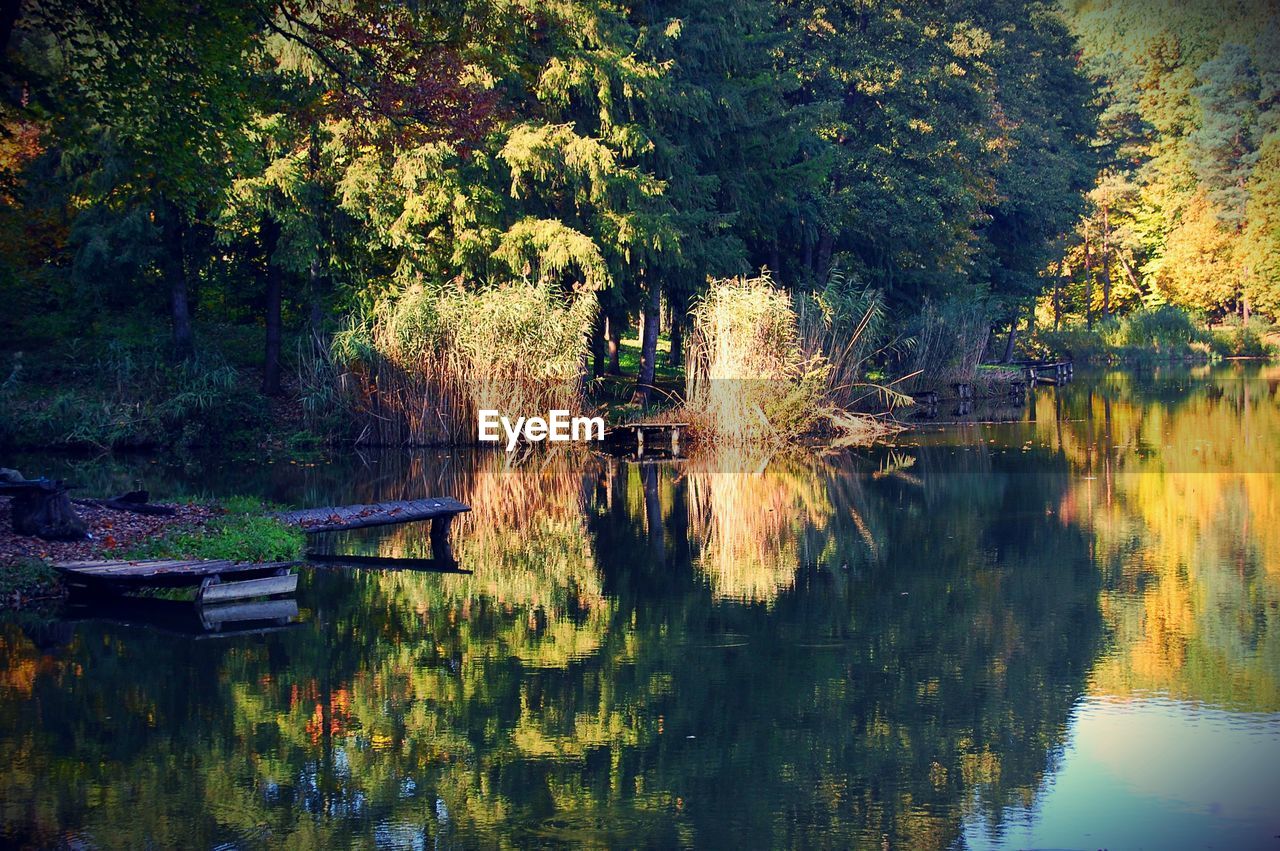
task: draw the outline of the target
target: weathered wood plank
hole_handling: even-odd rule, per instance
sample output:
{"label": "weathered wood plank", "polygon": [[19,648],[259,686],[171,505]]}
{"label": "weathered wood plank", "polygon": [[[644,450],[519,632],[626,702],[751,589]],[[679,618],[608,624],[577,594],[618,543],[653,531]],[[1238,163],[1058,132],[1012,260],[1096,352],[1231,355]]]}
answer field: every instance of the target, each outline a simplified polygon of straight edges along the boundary
{"label": "weathered wood plank", "polygon": [[309,533],[346,530],[440,518],[447,518],[472,510],[468,506],[450,498],[431,498],[415,500],[408,500],[306,509],[285,512],[276,516],[283,522],[297,526]]}
{"label": "weathered wood plank", "polygon": [[256,579],[217,583],[202,586],[198,601],[205,604],[221,601],[237,600],[258,597],[271,596],[294,593],[299,577],[291,573],[280,576],[273,576],[260,579]]}
{"label": "weathered wood plank", "polygon": [[206,577],[232,577],[268,573],[294,566],[299,562],[239,563],[223,560],[158,560],[130,562],[126,561],[78,562],[57,563],[54,567],[68,577],[70,581],[97,585],[112,584],[144,587],[149,585],[168,586],[197,585]]}
{"label": "weathered wood plank", "polygon": [[109,567],[119,567],[145,565],[156,566],[171,566],[188,564],[203,563],[204,560],[181,559],[177,560],[147,560],[143,559],[131,560],[117,560],[90,559],[77,561],[59,562],[55,566],[59,568],[72,569],[79,569]]}
{"label": "weathered wood plank", "polygon": [[205,606],[200,609],[200,616],[205,625],[209,627],[220,628],[223,623],[234,622],[276,620],[285,621],[297,617],[299,613],[298,604],[294,598],[247,602],[228,603],[214,606]]}

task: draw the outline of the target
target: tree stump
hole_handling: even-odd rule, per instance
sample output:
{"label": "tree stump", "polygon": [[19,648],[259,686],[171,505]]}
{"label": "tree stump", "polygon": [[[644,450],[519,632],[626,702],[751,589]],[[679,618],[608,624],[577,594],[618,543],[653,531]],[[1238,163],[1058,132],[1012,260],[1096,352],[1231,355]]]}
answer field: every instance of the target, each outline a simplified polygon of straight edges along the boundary
{"label": "tree stump", "polygon": [[0,482],[0,495],[12,496],[12,527],[15,534],[39,537],[48,540],[82,540],[88,537],[87,527],[76,513],[67,494],[67,488],[63,482],[43,479],[9,481]]}

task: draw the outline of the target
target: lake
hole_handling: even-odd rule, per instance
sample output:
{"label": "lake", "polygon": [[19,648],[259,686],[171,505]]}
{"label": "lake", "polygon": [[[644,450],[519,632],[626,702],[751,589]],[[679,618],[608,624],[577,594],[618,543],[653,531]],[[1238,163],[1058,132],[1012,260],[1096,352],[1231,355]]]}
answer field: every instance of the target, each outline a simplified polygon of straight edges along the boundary
{"label": "lake", "polygon": [[[96,494],[147,486],[156,496],[252,493],[299,506],[448,494],[474,507],[452,533],[462,573],[305,568],[296,623],[256,635],[198,635],[141,615],[69,609],[59,615],[7,614],[0,631],[0,844],[21,846],[253,848],[257,847],[812,846],[871,848],[1280,848],[1280,366],[1234,365],[1079,375],[1071,386],[1039,388],[1016,423],[923,426],[873,448],[767,456],[753,451],[702,453],[680,463],[636,464],[579,451],[511,460],[504,452],[352,452],[314,463],[217,458],[13,458],[5,465],[69,477]],[[343,554],[429,556],[427,530],[416,524],[330,537],[317,545]]]}

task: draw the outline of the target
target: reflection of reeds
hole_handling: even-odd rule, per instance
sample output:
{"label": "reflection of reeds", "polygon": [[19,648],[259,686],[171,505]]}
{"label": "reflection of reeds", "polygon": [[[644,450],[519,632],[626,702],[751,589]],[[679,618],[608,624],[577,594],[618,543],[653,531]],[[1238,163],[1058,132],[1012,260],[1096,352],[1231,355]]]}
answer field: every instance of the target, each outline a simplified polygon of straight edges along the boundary
{"label": "reflection of reeds", "polygon": [[747,450],[723,450],[712,455],[694,456],[687,468],[691,533],[701,542],[701,566],[717,596],[752,601],[770,601],[793,583],[800,560],[800,538],[807,526],[823,527],[833,511],[823,477],[810,465],[799,466]]}
{"label": "reflection of reeds", "polygon": [[[453,528],[454,552],[461,565],[474,572],[468,575],[447,575],[424,582],[421,575],[387,574],[382,580],[405,604],[416,608],[433,605],[429,597],[440,593],[461,619],[485,607],[504,613],[501,641],[504,652],[537,664],[562,664],[593,651],[599,644],[609,612],[586,526],[584,510],[584,483],[592,470],[580,454],[556,453],[513,466],[507,453],[478,453],[458,497],[473,509],[458,519]],[[378,541],[378,554],[391,557],[430,557],[430,542],[420,525],[397,527]]]}

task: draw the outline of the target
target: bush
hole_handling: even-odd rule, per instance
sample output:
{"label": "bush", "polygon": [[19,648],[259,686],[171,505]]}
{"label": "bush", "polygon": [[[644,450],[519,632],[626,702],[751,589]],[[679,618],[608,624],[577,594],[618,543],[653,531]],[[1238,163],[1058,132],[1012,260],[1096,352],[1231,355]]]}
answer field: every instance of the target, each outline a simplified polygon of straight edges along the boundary
{"label": "bush", "polygon": [[594,292],[562,293],[548,284],[513,283],[470,290],[457,285],[435,288],[416,287],[378,304],[369,316],[335,339],[334,360],[346,368],[346,388],[351,407],[365,415],[367,432],[376,443],[420,445],[475,442],[478,409],[499,409],[509,417],[543,415],[552,408],[580,412],[583,406],[582,382],[589,332],[597,307]]}
{"label": "bush", "polygon": [[[789,294],[778,289],[767,275],[756,278],[715,280],[694,308],[686,383],[686,412],[698,431],[728,442],[743,443],[797,439],[824,424],[866,438],[881,430],[876,419],[843,414],[838,407],[849,376],[856,376],[857,338],[866,321],[852,322],[853,313],[823,312],[824,305],[816,299],[804,302],[798,313]],[[800,316],[807,314],[808,334],[802,333]]]}
{"label": "bush", "polygon": [[1120,318],[1111,318],[1100,325],[1101,335],[1112,348],[1136,347],[1158,353],[1180,354],[1188,351],[1191,344],[1203,341],[1203,334],[1193,317],[1182,309],[1169,305],[1150,308],[1144,308]]}
{"label": "bush", "polygon": [[[89,357],[73,340],[63,361],[44,359],[39,367],[31,370],[20,356],[15,358],[0,392],[7,414],[0,422],[0,443],[17,446],[119,449],[171,445],[189,446],[217,443],[265,423],[265,412],[259,396],[240,371],[215,354],[207,352],[196,358],[175,362],[169,354],[167,341],[153,337],[140,340],[114,339],[101,344],[97,357]],[[62,388],[51,394],[41,389],[50,386]]]}
{"label": "bush", "polygon": [[1212,329],[1210,344],[1213,353],[1222,357],[1269,357],[1276,353],[1274,349],[1266,340],[1265,336],[1270,330],[1266,323],[1253,319],[1248,322],[1243,322],[1237,317],[1233,317],[1221,327]]}
{"label": "bush", "polygon": [[1144,308],[1122,317],[1110,317],[1097,323],[1094,328],[1076,327],[1056,331],[1044,330],[1037,332],[1037,341],[1054,356],[1069,357],[1081,361],[1131,360],[1208,357],[1211,338],[1191,314],[1177,307],[1165,305],[1152,308]]}

